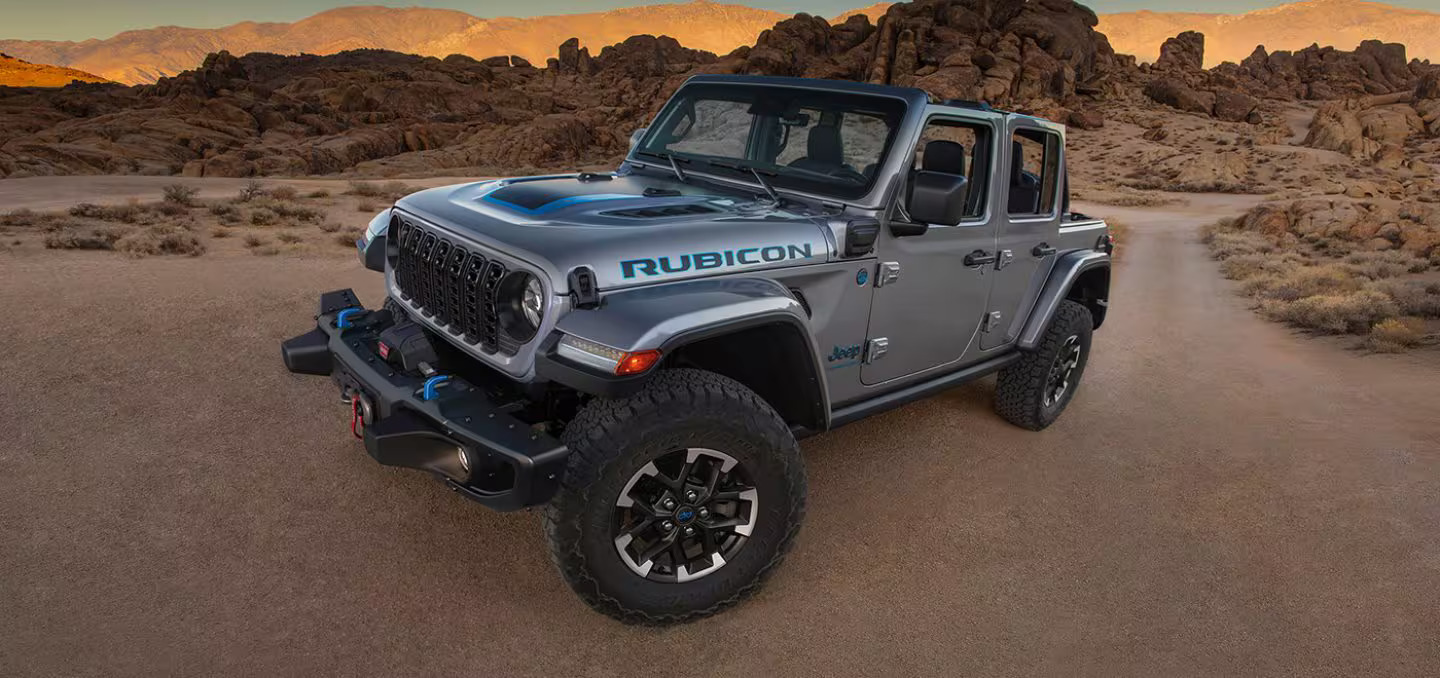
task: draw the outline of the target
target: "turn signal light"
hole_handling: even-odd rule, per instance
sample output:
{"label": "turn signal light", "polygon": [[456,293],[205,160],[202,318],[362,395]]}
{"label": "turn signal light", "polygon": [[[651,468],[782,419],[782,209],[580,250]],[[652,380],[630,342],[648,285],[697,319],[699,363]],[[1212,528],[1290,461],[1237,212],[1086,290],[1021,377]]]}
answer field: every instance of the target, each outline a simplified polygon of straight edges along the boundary
{"label": "turn signal light", "polygon": [[650,369],[659,361],[661,354],[657,349],[637,352],[626,353],[615,369],[615,375],[630,375],[642,373]]}

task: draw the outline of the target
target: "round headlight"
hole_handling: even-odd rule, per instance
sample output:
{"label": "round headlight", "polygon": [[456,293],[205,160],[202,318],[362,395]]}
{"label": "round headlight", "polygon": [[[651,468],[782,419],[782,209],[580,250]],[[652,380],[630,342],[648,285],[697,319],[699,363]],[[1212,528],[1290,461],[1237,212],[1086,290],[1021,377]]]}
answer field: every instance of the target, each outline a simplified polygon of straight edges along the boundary
{"label": "round headlight", "polygon": [[497,307],[502,327],[508,336],[517,341],[524,342],[532,339],[538,330],[543,317],[545,304],[543,287],[537,277],[524,272],[512,272],[502,280],[497,293]]}

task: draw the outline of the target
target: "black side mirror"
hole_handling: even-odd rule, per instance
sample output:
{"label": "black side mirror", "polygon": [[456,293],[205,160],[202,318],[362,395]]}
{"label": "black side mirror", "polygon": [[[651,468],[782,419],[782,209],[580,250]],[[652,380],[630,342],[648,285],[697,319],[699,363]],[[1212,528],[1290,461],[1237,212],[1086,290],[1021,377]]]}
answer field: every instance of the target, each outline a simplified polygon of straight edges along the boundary
{"label": "black side mirror", "polygon": [[907,211],[913,220],[929,224],[952,225],[958,224],[964,216],[968,194],[968,181],[963,175],[932,171],[920,170],[912,174],[907,205]]}

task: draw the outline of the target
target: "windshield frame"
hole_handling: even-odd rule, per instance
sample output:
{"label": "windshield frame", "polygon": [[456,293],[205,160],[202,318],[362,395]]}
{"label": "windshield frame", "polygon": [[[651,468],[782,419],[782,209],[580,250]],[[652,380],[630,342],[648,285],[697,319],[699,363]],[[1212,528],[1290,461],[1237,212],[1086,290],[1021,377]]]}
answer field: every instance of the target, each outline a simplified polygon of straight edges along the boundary
{"label": "windshield frame", "polygon": [[[670,173],[670,157],[682,163],[686,174],[701,174],[730,183],[761,186],[767,182],[777,191],[814,197],[823,200],[863,201],[888,184],[883,178],[897,146],[908,134],[913,114],[912,97],[884,91],[869,91],[870,86],[859,83],[815,81],[813,86],[801,79],[774,79],[781,82],[764,82],[747,78],[743,80],[691,80],[682,85],[666,104],[627,155],[628,162]],[[762,126],[759,118],[753,118],[747,133],[746,150],[742,157],[703,154],[652,147],[673,116],[684,115],[684,109],[697,101],[713,100],[742,102],[754,105],[757,90],[789,90],[788,98],[810,99],[811,108],[822,99],[838,99],[842,107],[870,113],[883,113],[888,130],[879,154],[874,160],[875,170],[863,184],[854,183],[853,188],[820,172],[750,158],[756,133]],[[765,177],[762,183],[749,171],[752,167]],[[779,118],[772,117],[770,125]]]}

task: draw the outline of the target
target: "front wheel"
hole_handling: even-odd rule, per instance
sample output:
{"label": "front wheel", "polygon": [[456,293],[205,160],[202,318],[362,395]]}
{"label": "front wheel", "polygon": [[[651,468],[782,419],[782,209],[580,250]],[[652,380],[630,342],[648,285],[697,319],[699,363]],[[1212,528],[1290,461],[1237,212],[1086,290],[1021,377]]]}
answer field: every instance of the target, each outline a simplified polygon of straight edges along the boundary
{"label": "front wheel", "polygon": [[1013,424],[1034,431],[1042,430],[1054,422],[1074,396],[1087,362],[1092,339],[1093,319],[1089,309],[1077,302],[1067,300],[1062,302],[1037,349],[1001,370],[998,377],[994,404],[996,412]]}
{"label": "front wheel", "polygon": [[782,560],[801,524],[806,490],[803,462],[793,435],[778,414],[754,392],[732,379],[700,370],[680,369],[659,372],[639,394],[623,399],[595,399],[568,425],[564,438],[572,453],[561,489],[546,510],[544,520],[552,558],[569,586],[592,608],[628,623],[662,624],[687,621],[717,612],[751,595]]}

